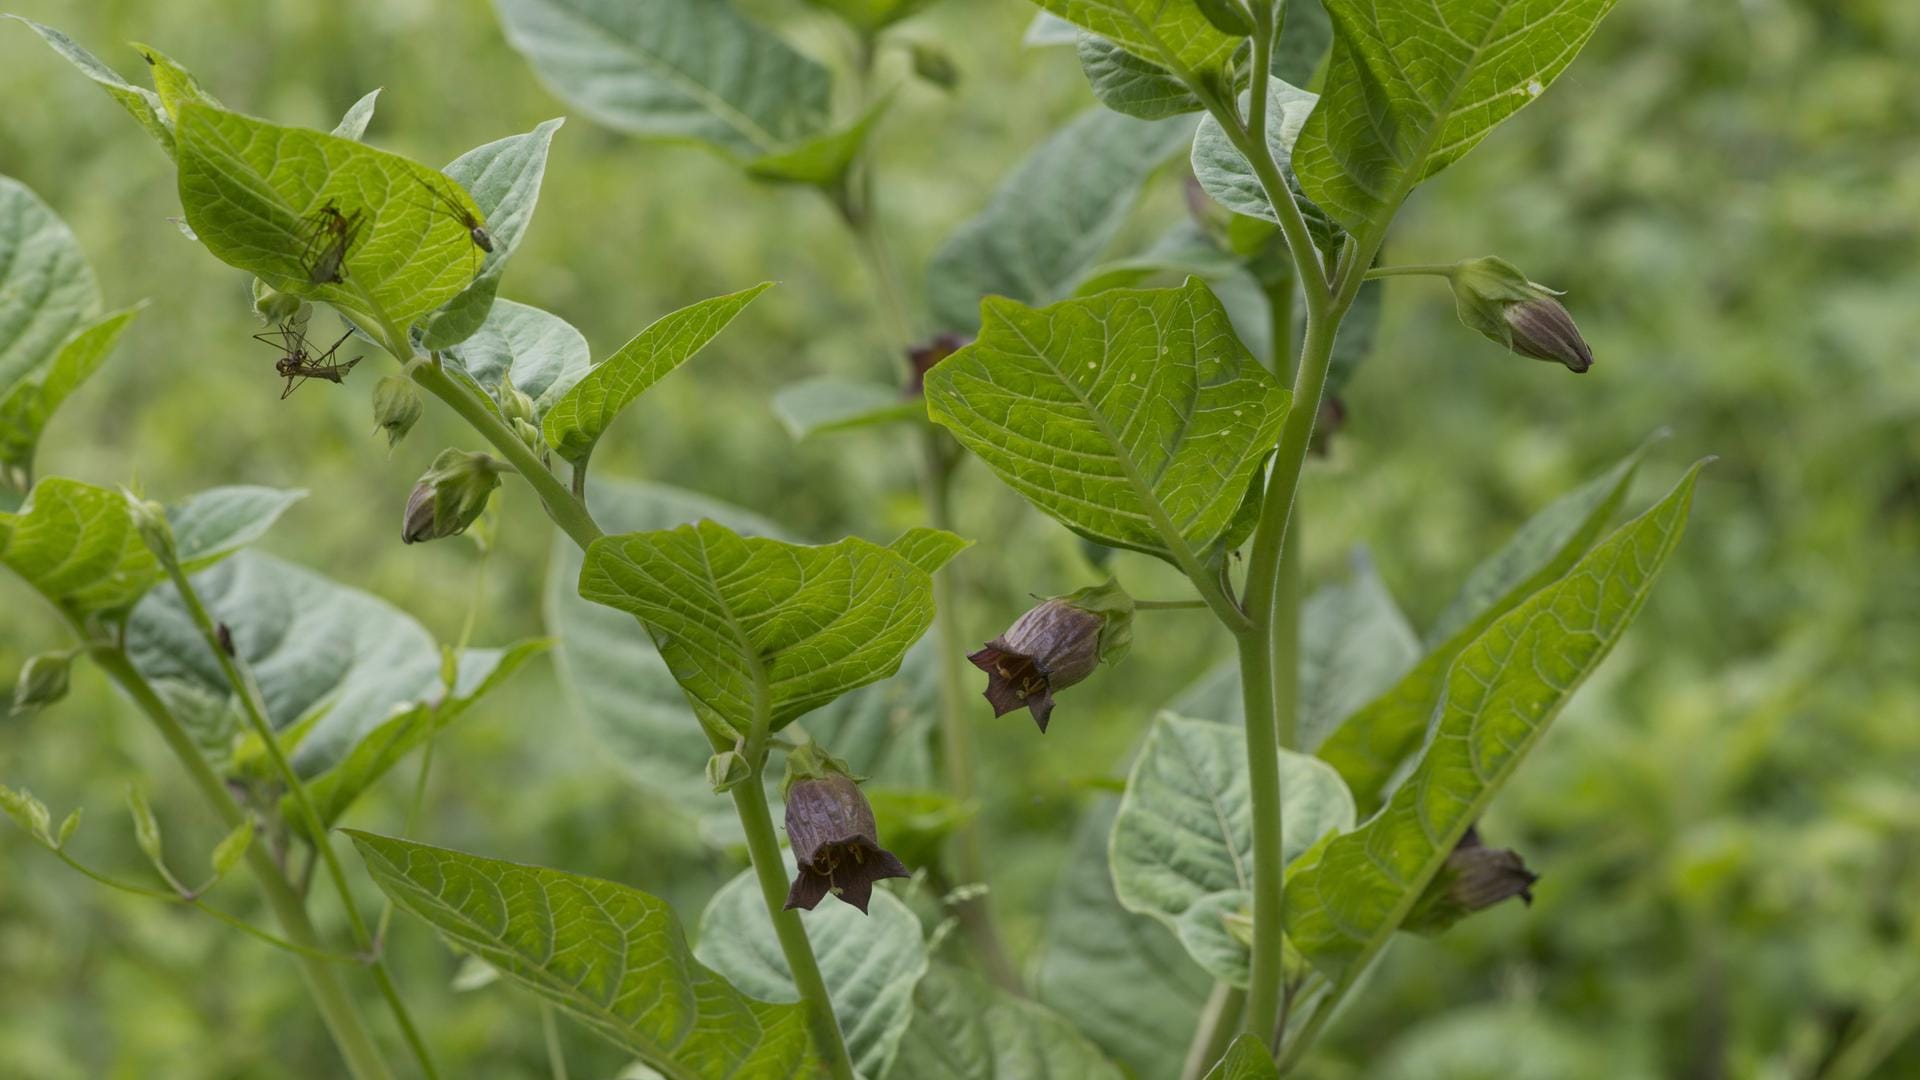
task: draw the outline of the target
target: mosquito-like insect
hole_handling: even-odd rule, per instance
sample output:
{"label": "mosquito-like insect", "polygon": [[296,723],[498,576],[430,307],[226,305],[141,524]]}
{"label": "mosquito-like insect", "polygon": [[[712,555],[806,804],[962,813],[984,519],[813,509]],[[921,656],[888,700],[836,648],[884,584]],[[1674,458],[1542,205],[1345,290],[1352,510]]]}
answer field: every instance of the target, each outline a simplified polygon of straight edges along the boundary
{"label": "mosquito-like insect", "polygon": [[444,212],[465,229],[477,251],[475,258],[482,252],[490,254],[494,251],[493,239],[480,220],[450,192],[443,187],[435,185],[416,175],[415,179],[439,203],[439,207],[426,206],[421,208],[434,212]]}
{"label": "mosquito-like insect", "polygon": [[337,351],[352,333],[351,327],[326,350],[315,356],[303,331],[287,323],[280,323],[275,330],[251,335],[255,339],[275,347],[283,354],[275,363],[276,372],[288,381],[280,397],[283,401],[308,379],[316,378],[342,385],[345,377],[363,357],[357,356],[343,364],[331,362]]}
{"label": "mosquito-like insect", "polygon": [[344,280],[347,273],[346,258],[364,223],[364,211],[357,210],[350,214],[343,214],[333,201],[329,201],[305,219],[303,235],[307,241],[301,259],[307,264],[309,282],[314,285],[337,283]]}

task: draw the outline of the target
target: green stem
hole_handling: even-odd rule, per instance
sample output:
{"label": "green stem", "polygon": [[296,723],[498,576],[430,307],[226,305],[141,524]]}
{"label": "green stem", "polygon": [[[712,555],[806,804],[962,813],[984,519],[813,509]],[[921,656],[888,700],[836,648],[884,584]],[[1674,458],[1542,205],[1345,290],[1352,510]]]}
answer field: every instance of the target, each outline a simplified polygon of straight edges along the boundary
{"label": "green stem", "polygon": [[[974,740],[966,718],[963,658],[965,648],[957,622],[958,606],[953,569],[934,574],[935,610],[935,641],[938,663],[942,757],[949,794],[965,810],[952,833],[953,874],[964,884],[986,884],[986,867],[975,809],[976,792]],[[992,980],[1013,993],[1024,993],[1023,984],[1007,953],[991,910],[991,888],[957,901],[954,913],[975,946],[975,957]],[[952,469],[939,442],[946,436],[930,427],[923,430],[923,499],[930,526],[949,531],[952,527],[950,480]]]}
{"label": "green stem", "polygon": [[1133,605],[1135,609],[1140,611],[1153,610],[1202,610],[1208,607],[1207,601],[1201,600],[1179,600],[1175,601],[1145,600],[1136,600]]}
{"label": "green stem", "polygon": [[1180,1080],[1201,1080],[1224,1055],[1228,1046],[1240,1029],[1246,998],[1245,991],[1225,983],[1217,983],[1204,1007],[1180,1075]]}
{"label": "green stem", "polygon": [[438,1072],[427,1047],[383,961],[374,954],[374,940],[354,898],[345,870],[330,842],[328,830],[297,772],[292,767],[268,718],[257,685],[221,644],[217,627],[191,583],[171,552],[160,552],[160,560],[203,639],[241,703],[242,710],[257,737],[265,747],[271,763],[290,793],[345,911],[356,942],[371,957],[370,970],[424,1076],[437,1080]]}
{"label": "green stem", "polygon": [[549,1069],[552,1080],[568,1080],[568,1070],[553,1007],[542,1002],[541,1012],[543,1035],[549,1063]]}
{"label": "green stem", "polygon": [[[1270,648],[1263,626],[1236,634],[1241,675],[1245,721],[1243,725],[1248,760],[1255,859],[1253,891],[1254,932],[1248,993],[1241,1029],[1265,1038],[1278,1014],[1283,974],[1282,809],[1276,728],[1267,718],[1272,715],[1274,698]],[[1268,604],[1260,603],[1255,609],[1262,623],[1267,616]]]}
{"label": "green stem", "polygon": [[[412,376],[416,383],[446,403],[497,450],[534,489],[551,519],[583,549],[602,534],[583,504],[566,485],[562,484],[499,416],[465,386],[448,376],[438,363],[426,363],[413,367]],[[411,356],[395,352],[405,362]],[[387,343],[391,352],[396,347],[394,343]]]}
{"label": "green stem", "polygon": [[[391,1080],[392,1074],[341,980],[334,964],[320,957],[319,937],[300,898],[262,844],[249,845],[245,859],[289,941],[298,949],[294,954],[323,1021],[356,1080]],[[231,830],[249,819],[173,714],[121,650],[94,652],[95,660],[148,717],[213,809]]]}
{"label": "green stem", "polygon": [[1430,276],[1453,277],[1459,267],[1451,264],[1410,264],[1408,265],[1376,267],[1366,271],[1363,276],[1365,281],[1398,276]]}
{"label": "green stem", "polygon": [[755,766],[755,775],[730,789],[747,839],[751,863],[762,890],[763,899],[805,1009],[818,1048],[835,1080],[854,1080],[855,1074],[821,972],[798,912],[784,908],[789,884],[761,778],[764,759]]}
{"label": "green stem", "polygon": [[[1295,541],[1282,546],[1268,623],[1270,656],[1274,682],[1274,722],[1277,744],[1284,749],[1299,748],[1298,726],[1301,565],[1297,506],[1289,530],[1295,535]],[[1293,295],[1292,282],[1270,283],[1265,290],[1269,311],[1272,368],[1278,378],[1295,379],[1299,372],[1291,370]]]}

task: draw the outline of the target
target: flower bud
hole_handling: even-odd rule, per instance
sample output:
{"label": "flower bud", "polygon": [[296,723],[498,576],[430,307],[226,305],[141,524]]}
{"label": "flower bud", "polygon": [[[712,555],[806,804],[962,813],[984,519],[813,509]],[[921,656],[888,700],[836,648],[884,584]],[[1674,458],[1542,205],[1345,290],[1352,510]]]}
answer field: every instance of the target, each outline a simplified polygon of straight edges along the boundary
{"label": "flower bud", "polygon": [[924,392],[924,377],[934,366],[970,343],[970,339],[963,335],[949,332],[940,334],[928,342],[914,346],[908,350],[909,374],[903,394],[907,398],[921,397]]}
{"label": "flower bud", "polygon": [[960,83],[960,71],[950,54],[936,45],[921,41],[908,42],[912,70],[919,78],[944,90],[953,91]]}
{"label": "flower bud", "polygon": [[1531,281],[1508,261],[1491,256],[1459,262],[1449,275],[1454,290],[1459,317],[1465,325],[1520,356],[1562,364],[1575,373],[1585,373],[1593,364],[1592,354],[1566,308],[1555,298],[1561,294]]}
{"label": "flower bud", "polygon": [[174,558],[174,540],[172,530],[164,507],[159,503],[141,498],[130,491],[125,491],[131,516],[141,539],[152,553],[164,564],[172,562]]}
{"label": "flower bud", "polygon": [[388,437],[390,450],[402,440],[423,414],[424,409],[421,397],[410,379],[400,374],[391,374],[384,377],[377,383],[373,397],[373,411],[377,432],[384,431]]}
{"label": "flower bud", "polygon": [[510,376],[503,374],[498,390],[502,414],[510,422],[522,421],[531,423],[535,418],[535,407],[532,398],[513,386]]}
{"label": "flower bud", "polygon": [[1117,662],[1130,647],[1133,600],[1111,578],[1107,583],[1049,599],[1022,615],[1006,632],[967,658],[989,676],[985,695],[998,717],[1025,705],[1043,733],[1047,730],[1054,694],[1087,678],[1101,662]]}
{"label": "flower bud", "polygon": [[798,870],[784,907],[811,910],[829,893],[866,914],[875,882],[886,878],[911,876],[899,859],[879,844],[873,810],[843,763],[807,743],[788,751],[784,790],[786,827]]}
{"label": "flower bud", "polygon": [[1540,878],[1527,869],[1519,854],[1511,850],[1485,847],[1475,827],[1470,827],[1427,887],[1403,926],[1410,931],[1431,935],[1445,930],[1466,916],[1517,895],[1530,906],[1532,900],[1531,887]]}
{"label": "flower bud", "polygon": [[60,700],[68,693],[70,682],[71,654],[62,652],[41,654],[29,658],[23,666],[13,688],[12,716],[25,716]]}
{"label": "flower bud", "polygon": [[530,450],[537,454],[541,452],[543,444],[543,437],[540,428],[529,421],[516,417],[510,422],[515,433],[523,444]]}
{"label": "flower bud", "polygon": [[269,325],[284,324],[301,327],[310,319],[311,305],[297,296],[279,291],[256,278],[252,286],[254,309],[263,321]]}
{"label": "flower bud", "polygon": [[403,542],[410,544],[456,535],[466,530],[485,510],[492,491],[498,486],[501,464],[486,454],[447,449],[441,452],[427,472],[422,475],[408,498],[403,523]]}
{"label": "flower bud", "polygon": [[724,793],[751,776],[751,769],[744,755],[737,751],[727,750],[711,756],[706,765],[706,779],[716,794]]}

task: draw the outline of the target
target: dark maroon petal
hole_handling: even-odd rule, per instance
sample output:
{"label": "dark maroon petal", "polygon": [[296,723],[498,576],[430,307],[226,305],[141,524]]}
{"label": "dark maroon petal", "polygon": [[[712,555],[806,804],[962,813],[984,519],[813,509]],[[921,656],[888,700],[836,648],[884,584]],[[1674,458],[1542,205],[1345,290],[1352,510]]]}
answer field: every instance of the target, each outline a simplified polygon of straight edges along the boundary
{"label": "dark maroon petal", "polygon": [[835,894],[841,900],[867,915],[874,884],[870,878],[856,873],[842,874]]}
{"label": "dark maroon petal", "polygon": [[1028,698],[1026,704],[1042,735],[1046,732],[1054,704],[1051,685],[1043,687],[1039,693]]}
{"label": "dark maroon petal", "polygon": [[813,910],[829,891],[832,884],[828,878],[809,869],[801,869],[795,878],[784,906],[786,910],[798,909]]}
{"label": "dark maroon petal", "polygon": [[1032,657],[1011,651],[996,641],[969,655],[968,660],[988,675],[989,679],[984,695],[994,709],[997,718],[1027,705],[1029,693],[1036,687],[1044,689],[1047,681]]}

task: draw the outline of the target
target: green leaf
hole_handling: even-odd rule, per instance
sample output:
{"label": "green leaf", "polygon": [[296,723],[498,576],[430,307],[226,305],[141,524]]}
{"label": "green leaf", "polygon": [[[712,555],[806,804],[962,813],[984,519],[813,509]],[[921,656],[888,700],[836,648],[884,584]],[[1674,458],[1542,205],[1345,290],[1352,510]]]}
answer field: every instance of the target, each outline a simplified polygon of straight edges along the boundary
{"label": "green leaf", "polygon": [[134,41],[133,46],[147,63],[162,105],[177,127],[182,107],[191,104],[207,105],[217,109],[224,107],[212,96],[206,92],[192,73],[169,57],[149,46]]}
{"label": "green leaf", "polygon": [[808,137],[783,150],[766,154],[747,163],[746,168],[749,175],[768,181],[814,185],[831,190],[836,188],[845,177],[880,119],[891,105],[892,97],[888,95],[875,102],[861,117],[843,127]]}
{"label": "green leaf", "polygon": [[6,15],[30,27],[58,53],[89,79],[99,85],[135,119],[137,123],[159,142],[170,157],[175,153],[171,119],[167,114],[158,95],[151,90],[129,83],[90,52],[59,31],[16,15]]}
{"label": "green leaf", "polygon": [[1205,1080],[1279,1080],[1280,1075],[1271,1053],[1259,1037],[1252,1034],[1242,1034],[1233,1040],[1221,1061],[1206,1074]]}
{"label": "green leaf", "polygon": [[508,978],[555,1005],[672,1080],[802,1075],[820,1067],[799,1005],[766,1003],[749,999],[693,957],[678,919],[663,900],[623,885],[554,870],[525,866],[357,831],[348,831],[376,884],[401,907],[432,924],[452,947],[475,955]]}
{"label": "green leaf", "polygon": [[374,115],[377,100],[381,92],[381,88],[377,88],[356,101],[349,109],[332,132],[333,136],[358,141],[363,140],[365,132]]}
{"label": "green leaf", "polygon": [[[329,768],[401,710],[441,695],[440,652],[431,636],[409,615],[373,596],[341,585],[304,568],[253,551],[194,575],[193,585],[214,619],[228,626],[238,657],[248,665],[259,686],[271,726],[282,733],[311,722],[292,757],[296,769],[308,777]],[[136,667],[165,694],[192,694],[209,712],[222,713],[231,708],[232,690],[171,585],[155,590],[134,612],[126,631],[127,648]]]}
{"label": "green leaf", "polygon": [[478,275],[454,298],[427,320],[423,341],[427,349],[443,349],[463,341],[486,323],[490,315],[507,259],[516,251],[529,226],[540,193],[551,140],[564,121],[558,118],[542,122],[533,131],[497,140],[466,152],[446,166],[444,173],[465,188],[482,214],[494,249],[482,256]]}
{"label": "green leaf", "polygon": [[1036,13],[1023,35],[1022,44],[1030,48],[1041,48],[1053,46],[1074,45],[1082,31],[1071,22],[1047,11],[1043,10]]}
{"label": "green leaf", "polygon": [[1346,717],[1391,687],[1421,658],[1420,642],[1363,550],[1355,554],[1353,571],[1349,580],[1324,586],[1309,596],[1301,611],[1298,730],[1300,748],[1311,753]]}
{"label": "green leaf", "polygon": [[557,454],[572,463],[583,462],[616,416],[653,384],[697,353],[729,324],[753,299],[772,286],[770,281],[736,293],[706,299],[660,318],[587,373],[547,413],[542,424],[547,443]]}
{"label": "green leaf", "polygon": [[1469,577],[1469,590],[1442,620],[1468,618],[1437,644],[1396,684],[1349,716],[1318,748],[1318,755],[1339,770],[1365,813],[1378,807],[1402,762],[1420,747],[1453,660],[1492,623],[1571,570],[1620,509],[1645,448],[1645,444],[1611,470],[1553,504],[1520,530],[1504,549]]}
{"label": "green leaf", "polygon": [[166,867],[160,826],[142,789],[136,784],[129,784],[127,791],[127,801],[133,819],[136,843],[156,869],[164,877],[169,877],[169,872]]}
{"label": "green leaf", "polygon": [[[644,628],[629,615],[582,599],[576,590],[584,557],[565,537],[555,537],[544,595],[547,628],[560,640],[555,661],[572,705],[639,785],[673,810],[692,817],[705,837],[718,844],[739,844],[739,823],[729,800],[715,797],[703,781],[703,768],[713,749],[683,694]],[[898,677],[853,692],[805,718],[806,731],[862,775],[905,788],[925,785],[933,774],[927,742],[936,713],[936,666],[929,641],[910,650]],[[778,526],[748,511],[673,488],[602,479],[594,487],[595,516],[611,532],[643,531],[706,519],[718,521],[741,533],[781,536]]]}
{"label": "green leaf", "polygon": [[1285,17],[1282,33],[1275,46],[1271,70],[1273,75],[1295,87],[1309,87],[1329,51],[1333,38],[1333,27],[1322,0],[1284,0]]}
{"label": "green leaf", "polygon": [[1070,1024],[1051,1009],[995,989],[970,972],[936,964],[914,989],[915,1015],[886,1080],[1125,1080],[1119,1070]]}
{"label": "green leaf", "polygon": [[304,490],[283,490],[259,486],[241,485],[205,490],[168,509],[167,517],[174,536],[176,556],[187,571],[206,568],[260,539],[287,509],[307,495]]}
{"label": "green leaf", "polygon": [[1540,95],[1576,56],[1615,0],[1566,0],[1554,3],[1516,3],[1512,0],[1324,0],[1337,32],[1324,98],[1307,123],[1295,152],[1295,166],[1306,194],[1351,232],[1383,228],[1411,189],[1473,148],[1494,126]]}
{"label": "green leaf", "polygon": [[[1202,118],[1193,143],[1192,167],[1203,189],[1217,202],[1238,214],[1276,223],[1280,220],[1252,166],[1232,144],[1217,119],[1210,115]],[[1269,116],[1266,132],[1269,151],[1279,165],[1290,190],[1299,195],[1298,182],[1291,163],[1294,146],[1318,99],[1315,95],[1278,80],[1268,80]],[[1316,205],[1301,198],[1296,200],[1316,244],[1323,249],[1338,248],[1340,231]],[[1246,95],[1242,95],[1241,108],[1246,108]]]}
{"label": "green leaf", "polygon": [[640,617],[704,725],[729,739],[773,731],[855,688],[891,676],[932,620],[931,576],[900,555],[856,537],[812,547],[763,538],[744,538],[714,521],[670,529],[604,537],[589,546],[580,579],[581,596]]}
{"label": "green leaf", "polygon": [[1036,310],[992,297],[983,303],[983,328],[977,341],[934,367],[925,380],[930,415],[1036,506],[1087,538],[1111,547],[1138,549],[1187,567],[1226,533],[1240,508],[1253,474],[1276,441],[1291,395],[1238,343],[1224,310],[1204,284],[1192,279],[1182,288],[1144,291],[1117,290]]}
{"label": "green leaf", "polygon": [[1097,99],[1110,110],[1139,119],[1154,120],[1198,111],[1204,106],[1191,89],[1165,68],[1131,53],[1100,36],[1082,32],[1076,40],[1076,52],[1083,71]]}
{"label": "green leaf", "polygon": [[[176,124],[180,198],[189,224],[208,250],[227,263],[251,272],[274,289],[332,305],[365,327],[381,327],[385,318],[403,329],[461,292],[474,276],[476,249],[466,227],[428,191],[434,189],[477,219],[484,215],[465,192],[437,172],[405,158],[329,134],[280,126],[197,103],[181,105]],[[360,214],[358,229],[345,253],[342,281],[317,284],[312,280],[316,256],[308,253],[312,217],[330,204],[349,219]]]}
{"label": "green leaf", "polygon": [[20,512],[0,515],[0,561],[55,605],[78,619],[97,615],[112,619],[124,614],[161,576],[160,568],[135,529],[124,494],[53,476],[38,481]]}
{"label": "green leaf", "polygon": [[[918,917],[889,890],[875,890],[867,916],[845,903],[822,904],[817,910],[801,913],[855,1069],[863,1076],[884,1076],[912,1019],[914,989],[929,968]],[[753,869],[748,868],[715,893],[700,921],[695,957],[751,997],[762,1001],[795,1002],[800,1000]],[[791,854],[787,853],[787,868],[793,873]]]}
{"label": "green leaf", "polygon": [[[1244,734],[1234,725],[1163,714],[1157,718],[1132,769],[1114,821],[1110,857],[1116,895],[1124,908],[1156,919],[1173,931],[1196,961],[1217,979],[1244,987],[1248,978],[1249,949],[1229,932],[1224,919],[1250,905],[1255,855]],[[1355,818],[1353,800],[1335,772],[1313,757],[1284,750],[1280,752],[1283,865],[1293,861],[1327,833],[1352,829]]]}
{"label": "green leaf", "polygon": [[944,530],[916,526],[908,530],[888,545],[889,549],[898,554],[926,574],[934,574],[960,553],[972,545],[971,541]]}
{"label": "green leaf", "polygon": [[481,327],[449,350],[446,357],[463,369],[497,407],[502,379],[510,379],[513,387],[533,398],[536,416],[543,416],[592,369],[588,342],[569,322],[541,309],[502,299],[493,303]]}
{"label": "green leaf", "polygon": [[[379,725],[356,742],[338,763],[307,782],[308,793],[324,827],[333,826],[361,795],[412,751],[465,715],[474,704],[500,686],[527,661],[547,650],[553,642],[543,638],[518,643],[506,649],[467,649],[461,654],[454,689],[432,701],[418,701]],[[300,823],[297,809],[290,802],[282,807],[283,817]]]}
{"label": "green leaf", "polygon": [[[103,363],[125,327],[143,307],[143,303],[102,317],[68,337],[42,371],[30,370],[0,394],[0,464],[26,470],[31,464],[40,438],[55,410]],[[0,261],[4,261],[5,253],[0,251]]]}
{"label": "green leaf", "polygon": [[95,316],[101,305],[93,272],[70,229],[32,191],[11,178],[0,176],[0,391],[6,390],[45,365],[58,349]]}
{"label": "green leaf", "polygon": [[1093,265],[1110,245],[1149,176],[1190,141],[1192,127],[1188,120],[1142,121],[1093,108],[1054,134],[1002,180],[984,209],[958,229],[936,252],[928,268],[929,303],[936,320],[947,329],[966,331],[978,325],[980,300],[992,294],[1032,304],[1045,304],[1069,295],[1074,281]]}
{"label": "green leaf", "polygon": [[1381,812],[1356,831],[1336,837],[1313,866],[1304,868],[1288,885],[1287,933],[1304,955],[1336,981],[1355,977],[1395,932],[1464,832],[1481,814],[1577,687],[1601,662],[1645,602],[1659,571],[1680,540],[1701,464],[1696,464],[1663,501],[1592,549],[1571,571],[1481,631],[1450,667],[1423,757]]}
{"label": "green leaf", "polygon": [[853,27],[867,34],[873,34],[929,6],[934,0],[808,0],[815,6],[832,12]]}
{"label": "green leaf", "polygon": [[1204,16],[1194,0],[1034,0],[1039,6],[1140,56],[1170,67],[1178,65],[1192,74],[1205,75],[1225,64],[1240,43],[1240,39],[1220,31]]}
{"label": "green leaf", "polygon": [[772,409],[794,439],[924,418],[926,414],[924,402],[917,398],[904,397],[900,387],[828,376],[816,376],[784,387],[774,395]]}
{"label": "green leaf", "polygon": [[233,828],[214,848],[210,857],[211,867],[216,880],[222,879],[239,863],[250,847],[255,831],[254,822],[249,818]]}
{"label": "green leaf", "polygon": [[[51,816],[45,804],[25,789],[16,790],[0,784],[0,810],[44,846],[51,848],[59,846],[51,832]],[[67,831],[63,825],[63,834]]]}
{"label": "green leaf", "polygon": [[1107,848],[1118,797],[1102,796],[1085,812],[1054,888],[1033,980],[1035,998],[1063,1016],[1136,1078],[1179,1076],[1188,1043],[1214,980],[1193,963],[1178,940],[1158,922],[1126,910],[1115,895]]}
{"label": "green leaf", "polygon": [[698,140],[744,162],[786,149],[827,129],[831,77],[825,68],[790,48],[778,37],[740,16],[726,0],[651,0],[641,5],[622,0],[495,0],[510,44],[527,58],[554,93],[602,123],[645,137]]}

